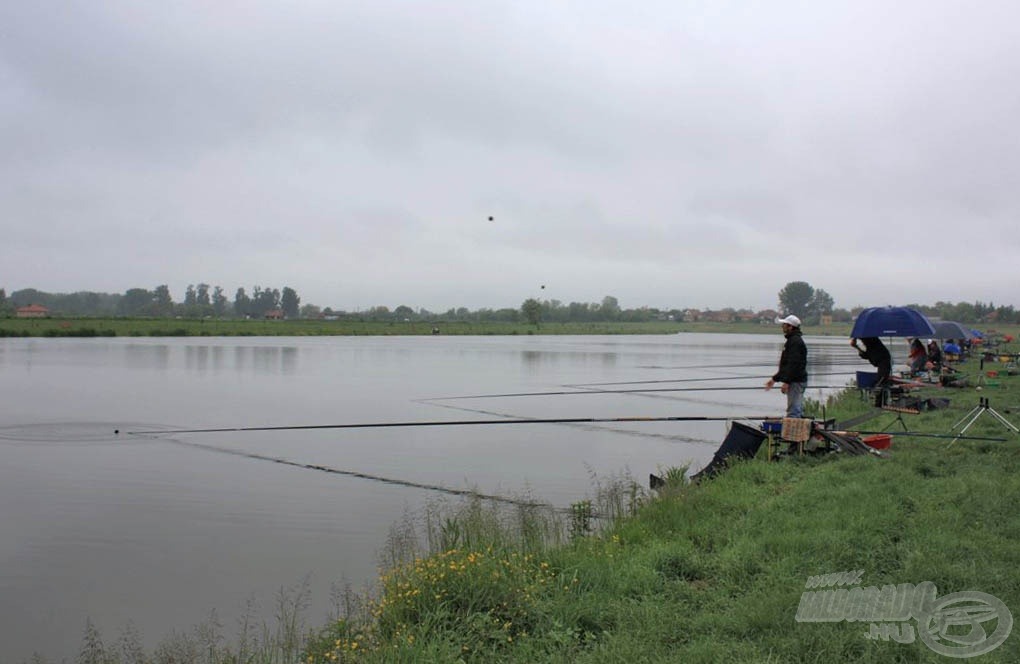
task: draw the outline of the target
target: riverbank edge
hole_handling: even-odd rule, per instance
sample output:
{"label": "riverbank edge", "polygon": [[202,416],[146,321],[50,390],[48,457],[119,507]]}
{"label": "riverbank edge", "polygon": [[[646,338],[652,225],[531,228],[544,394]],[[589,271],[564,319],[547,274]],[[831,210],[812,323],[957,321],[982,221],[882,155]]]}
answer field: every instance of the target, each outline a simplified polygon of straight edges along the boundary
{"label": "riverbank edge", "polygon": [[[0,318],[0,337],[220,337],[385,336],[505,336],[530,335],[665,335],[685,333],[777,334],[778,325],[755,322],[686,322],[664,321],[630,322],[581,322],[528,324],[524,323],[449,321],[412,321],[408,322],[293,320],[173,319],[89,318],[60,318],[26,319]],[[805,335],[848,337],[853,325],[849,323],[836,323],[829,325],[806,325],[801,329]],[[1020,324],[995,325],[999,333],[1020,337]]]}
{"label": "riverbank edge", "polygon": [[[803,597],[828,588],[862,588],[931,584],[939,597],[968,590],[991,594],[1016,613],[1020,608],[1018,525],[1015,515],[1020,511],[1020,467],[1017,437],[989,416],[976,422],[966,435],[1007,440],[952,440],[946,435],[981,399],[980,386],[961,390],[930,390],[951,401],[951,408],[908,416],[910,432],[891,431],[894,443],[885,458],[832,455],[767,463],[762,457],[733,466],[716,479],[695,486],[677,479],[675,467],[663,470],[672,480],[664,490],[647,494],[603,532],[546,549],[479,542],[440,550],[383,574],[367,620],[343,619],[326,626],[304,654],[308,663],[340,661],[387,662],[439,661],[580,662],[946,661],[919,635],[930,625],[876,615],[868,619],[808,615]],[[871,411],[855,389],[849,389],[826,403],[827,414],[839,421]],[[1013,635],[981,658],[991,662],[1020,661],[1020,639]],[[996,401],[1012,403],[1020,393],[1018,386],[1008,382],[995,390]],[[516,570],[513,583],[505,588],[487,577],[508,568]],[[908,433],[929,433],[933,438],[910,437]],[[1006,410],[1015,422],[1020,408]],[[887,412],[873,426],[887,425]]]}
{"label": "riverbank edge", "polygon": [[[687,333],[723,333],[750,334],[775,333],[778,326],[756,323],[731,323],[652,321],[644,322],[583,322],[530,324],[526,323],[449,321],[409,322],[290,320],[147,319],[101,318],[69,318],[17,319],[0,319],[0,337],[181,337],[256,336],[477,336],[554,335],[653,335]],[[850,329],[849,325],[805,326],[805,334],[828,336],[846,335]]]}

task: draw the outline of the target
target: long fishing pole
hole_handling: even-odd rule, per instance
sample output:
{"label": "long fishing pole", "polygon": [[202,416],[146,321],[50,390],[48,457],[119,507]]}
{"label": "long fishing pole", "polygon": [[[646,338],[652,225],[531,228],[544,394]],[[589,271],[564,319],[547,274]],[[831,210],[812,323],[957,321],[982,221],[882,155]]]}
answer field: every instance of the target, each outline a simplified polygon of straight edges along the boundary
{"label": "long fishing pole", "polygon": [[[555,391],[513,393],[436,397],[419,400],[424,402],[445,400],[464,399],[497,398],[532,396],[585,395],[617,394],[626,393],[680,392],[732,391],[749,390],[763,391],[764,387],[756,386],[740,386],[736,387],[672,388],[626,389],[617,390]],[[810,385],[808,389],[847,389],[850,385]]]}
{"label": "long fishing pole", "polygon": [[[745,363],[700,365],[636,365],[637,368],[662,370],[663,369],[677,370],[694,369],[748,368],[763,367],[775,367],[777,362],[749,363]],[[826,359],[808,363],[809,368],[815,366],[838,365],[838,366],[854,364],[859,365],[863,365],[854,353],[854,356],[838,357],[831,359]]]}
{"label": "long fishing pole", "polygon": [[[706,421],[755,420],[775,419],[776,415],[732,415],[730,416],[677,416],[647,417],[643,416],[607,418],[601,417],[506,419],[474,420],[416,421],[363,423],[306,425],[179,429],[171,429],[155,431],[125,431],[129,435],[148,435],[171,434],[302,430],[411,427],[481,425],[532,424],[591,423]],[[119,430],[114,431],[119,434]]]}
{"label": "long fishing pole", "polygon": [[[601,382],[565,385],[565,387],[578,388],[599,387],[603,386],[671,383],[683,383],[717,381],[747,380],[752,379],[768,379],[772,375],[757,375],[749,376],[746,375],[742,376],[730,376],[676,379],[664,379],[648,380]],[[845,371],[841,372],[810,373],[811,376],[836,376],[853,375],[854,372]]]}
{"label": "long fishing pole", "polygon": [[848,431],[834,431],[831,433],[842,434],[852,434],[879,435],[884,434],[893,435],[901,437],[915,437],[938,438],[942,439],[947,438],[956,438],[968,440],[979,440],[986,441],[1007,442],[1006,438],[971,436],[956,436],[944,434],[919,433],[906,431],[902,432],[878,431],[846,430]]}

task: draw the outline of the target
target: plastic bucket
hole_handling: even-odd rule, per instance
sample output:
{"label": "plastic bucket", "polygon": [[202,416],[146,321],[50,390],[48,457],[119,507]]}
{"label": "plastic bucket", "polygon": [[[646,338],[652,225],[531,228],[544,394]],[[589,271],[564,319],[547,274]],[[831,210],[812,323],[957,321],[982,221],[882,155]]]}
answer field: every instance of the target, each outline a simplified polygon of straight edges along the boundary
{"label": "plastic bucket", "polygon": [[888,434],[876,434],[878,435],[873,435],[862,438],[862,442],[875,449],[887,449],[891,446],[892,436]]}

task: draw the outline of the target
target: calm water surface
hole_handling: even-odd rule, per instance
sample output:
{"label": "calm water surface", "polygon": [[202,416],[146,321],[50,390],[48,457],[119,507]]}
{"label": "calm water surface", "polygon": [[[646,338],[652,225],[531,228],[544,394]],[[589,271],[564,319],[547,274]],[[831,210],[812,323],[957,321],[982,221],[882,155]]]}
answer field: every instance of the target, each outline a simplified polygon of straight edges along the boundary
{"label": "calm water surface", "polygon": [[[593,479],[628,472],[636,478],[685,462],[704,465],[725,435],[726,422],[428,427],[131,435],[129,431],[464,419],[778,415],[786,407],[783,395],[758,389],[774,368],[783,341],[776,335],[716,335],[525,337],[377,337],[0,340],[0,638],[2,661],[21,661],[37,651],[53,661],[76,656],[87,617],[112,642],[130,620],[150,648],[173,630],[188,630],[215,608],[228,636],[250,600],[271,623],[275,593],[307,578],[314,589],[308,620],[318,625],[326,617],[330,582],[370,583],[391,526],[443,494],[410,486],[314,470],[238,455],[246,453],[412,483],[534,497],[563,507],[592,495]],[[844,384],[859,366],[843,338],[808,338],[815,386]],[[595,394],[602,389],[752,387],[757,389]],[[572,390],[586,394],[476,398],[460,396]],[[602,385],[629,381],[691,381]],[[812,388],[807,396],[817,399],[825,390]]]}

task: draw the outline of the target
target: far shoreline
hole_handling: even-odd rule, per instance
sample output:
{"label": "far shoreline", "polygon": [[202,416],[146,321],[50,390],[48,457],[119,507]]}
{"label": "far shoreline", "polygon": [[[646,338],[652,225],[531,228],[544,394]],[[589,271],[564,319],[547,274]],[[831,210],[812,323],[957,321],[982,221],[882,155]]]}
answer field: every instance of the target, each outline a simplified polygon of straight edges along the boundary
{"label": "far shoreline", "polygon": [[[586,322],[553,322],[534,324],[523,322],[480,322],[449,320],[396,321],[348,320],[279,320],[135,318],[52,317],[31,319],[0,318],[0,337],[253,337],[344,336],[459,336],[582,335],[667,335],[685,333],[711,333],[781,335],[779,325],[757,322],[598,321]],[[853,325],[849,322],[824,325],[806,325],[801,329],[806,336],[848,337]],[[1020,337],[1020,324],[979,325],[984,331]]]}

